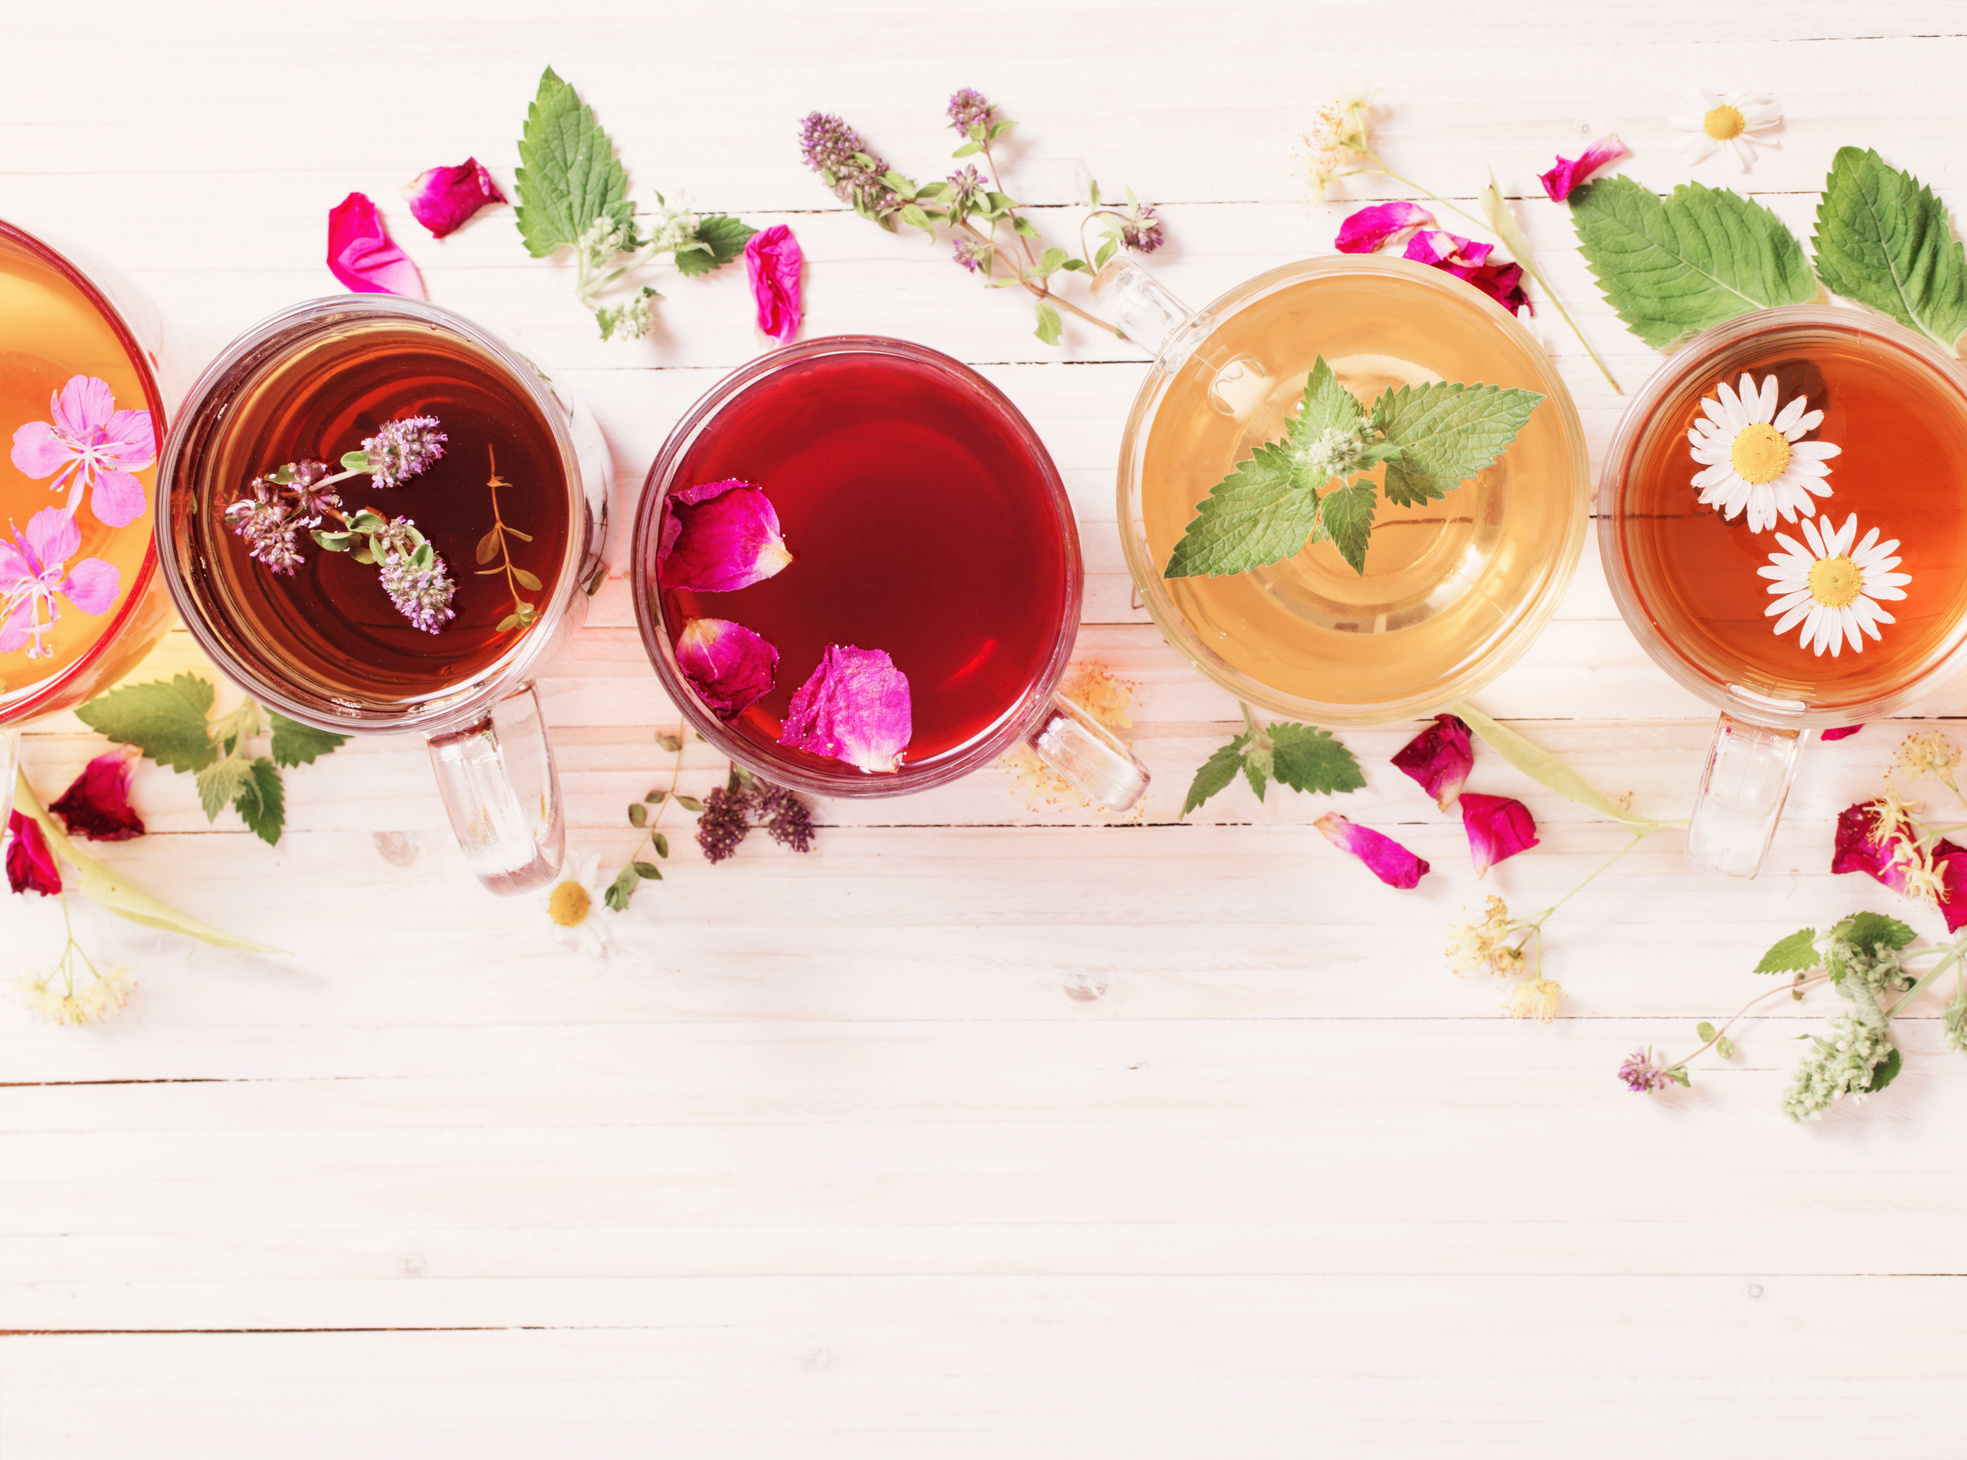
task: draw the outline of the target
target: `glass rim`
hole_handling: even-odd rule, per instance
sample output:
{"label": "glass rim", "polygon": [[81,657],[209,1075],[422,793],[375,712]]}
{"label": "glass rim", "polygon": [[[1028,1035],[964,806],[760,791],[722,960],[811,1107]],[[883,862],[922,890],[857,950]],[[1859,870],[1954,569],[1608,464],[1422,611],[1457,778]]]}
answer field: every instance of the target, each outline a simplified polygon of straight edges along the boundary
{"label": "glass rim", "polygon": [[[636,620],[646,654],[677,714],[736,765],[774,783],[814,795],[874,799],[911,794],[947,784],[995,760],[1044,720],[1075,645],[1083,596],[1083,564],[1075,515],[1057,466],[1032,424],[998,387],[961,361],[928,346],[880,335],[844,334],[818,337],[773,349],[725,374],[678,419],[646,473],[630,538],[630,584]],[[663,506],[679,466],[704,429],[740,395],[789,366],[827,355],[898,356],[937,368],[980,394],[1029,450],[1058,515],[1066,572],[1066,598],[1050,655],[1020,704],[1007,711],[994,727],[965,750],[935,764],[875,776],[845,765],[837,775],[775,759],[732,730],[705,708],[681,672],[661,619],[653,561]]]}
{"label": "glass rim", "polygon": [[1675,649],[1656,625],[1627,567],[1622,547],[1623,502],[1630,467],[1644,433],[1665,398],[1720,353],[1756,335],[1794,329],[1828,329],[1868,338],[1929,368],[1956,393],[1967,415],[1967,369],[1930,341],[1881,314],[1858,305],[1811,303],[1755,310],[1711,326],[1682,344],[1655,370],[1622,413],[1599,474],[1595,503],[1598,542],[1606,580],[1620,615],[1649,658],[1681,686],[1711,706],[1751,722],[1776,728],[1829,729],[1891,716],[1967,669],[1967,612],[1954,627],[1948,644],[1902,686],[1864,701],[1830,708],[1788,709],[1786,703],[1720,682]]}
{"label": "glass rim", "polygon": [[242,658],[205,618],[204,599],[187,579],[175,548],[163,550],[165,535],[177,536],[169,510],[183,455],[208,410],[226,405],[247,377],[233,378],[245,366],[255,373],[337,322],[403,319],[449,331],[487,354],[504,370],[511,384],[535,403],[559,450],[570,509],[580,497],[581,472],[560,405],[548,390],[539,368],[489,330],[442,306],[389,294],[344,294],[311,298],[274,313],[228,341],[192,384],[158,459],[154,504],[158,561],[173,604],[203,653],[260,701],[290,718],[334,733],[435,733],[470,723],[506,693],[525,684],[535,666],[556,646],[552,623],[581,563],[582,533],[568,532],[552,606],[501,656],[464,684],[449,687],[404,710],[352,709],[326,695],[298,695]]}
{"label": "glass rim", "polygon": [[1287,287],[1331,274],[1376,274],[1420,284],[1482,315],[1519,349],[1538,375],[1540,390],[1556,408],[1572,472],[1571,513],[1563,541],[1548,559],[1536,589],[1490,649],[1446,678],[1404,697],[1369,703],[1321,701],[1285,694],[1225,662],[1204,643],[1167,592],[1156,563],[1147,557],[1145,526],[1140,509],[1141,466],[1160,405],[1179,372],[1154,361],[1134,400],[1122,437],[1116,486],[1118,530],[1124,559],[1141,602],[1165,641],[1210,681],[1244,701],[1273,713],[1332,728],[1370,728],[1433,715],[1477,692],[1521,659],[1551,619],[1571,582],[1581,556],[1592,497],[1589,453],[1575,403],[1549,352],[1516,317],[1467,282],[1412,261],[1381,255],[1328,254],[1297,260],[1245,278],[1195,313],[1177,334],[1192,346],[1181,355],[1181,365],[1227,321]]}

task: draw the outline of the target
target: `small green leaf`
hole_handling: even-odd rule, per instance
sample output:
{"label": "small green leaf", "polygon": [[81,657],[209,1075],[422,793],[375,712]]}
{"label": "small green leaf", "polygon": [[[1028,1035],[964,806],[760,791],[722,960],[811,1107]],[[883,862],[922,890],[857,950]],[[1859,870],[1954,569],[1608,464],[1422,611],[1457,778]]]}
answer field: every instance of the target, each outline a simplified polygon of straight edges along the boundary
{"label": "small green leaf", "polygon": [[1868,952],[1875,953],[1885,948],[1899,949],[1910,945],[1918,936],[1915,930],[1902,921],[1874,912],[1860,912],[1842,919],[1830,929],[1829,938]]}
{"label": "small green leaf", "polygon": [[1685,1088],[1690,1087],[1690,1078],[1684,1066],[1676,1066],[1663,1072],[1668,1077]]}
{"label": "small green leaf", "polygon": [[1319,519],[1320,503],[1315,491],[1307,487],[1285,443],[1261,444],[1203,499],[1163,571],[1166,578],[1229,575],[1292,557],[1303,549]]}
{"label": "small green leaf", "polygon": [[651,789],[643,799],[647,804],[660,804],[666,797],[668,793],[661,789]]}
{"label": "small green leaf", "polygon": [[1250,739],[1245,733],[1213,752],[1198,770],[1191,784],[1180,814],[1184,818],[1231,784],[1242,765],[1244,748]]}
{"label": "small green leaf", "polygon": [[640,801],[629,805],[627,809],[627,817],[630,824],[638,829],[646,826],[648,815],[648,806]]}
{"label": "small green leaf", "polygon": [[573,245],[594,220],[606,215],[627,235],[633,228],[633,209],[626,197],[627,177],[608,136],[572,88],[548,67],[543,73],[535,100],[529,107],[520,144],[515,220],[531,256],[545,257],[563,245]]}
{"label": "small green leaf", "polygon": [[525,569],[514,565],[511,569],[513,578],[521,586],[529,590],[538,591],[542,589],[542,582],[536,575]]}
{"label": "small green leaf", "polygon": [[1366,783],[1355,754],[1331,733],[1318,727],[1290,722],[1269,724],[1265,732],[1272,742],[1275,779],[1299,792],[1314,794],[1346,793],[1363,788]]}
{"label": "small green leaf", "polygon": [[1696,1031],[1697,1037],[1705,1043],[1715,1040],[1716,1035],[1715,1026],[1709,1021],[1701,1021],[1697,1026]]}
{"label": "small green leaf", "polygon": [[1731,1059],[1735,1049],[1733,1041],[1724,1036],[1717,1040],[1715,1046],[1716,1053],[1724,1060]]}
{"label": "small green leaf", "polygon": [[1563,761],[1464,702],[1451,707],[1487,745],[1517,769],[1552,790],[1619,823],[1635,833],[1648,834],[1679,822],[1664,822],[1641,817],[1599,793]]}
{"label": "small green leaf", "polygon": [[952,157],[958,159],[974,155],[981,151],[981,145],[973,140],[964,143],[952,152]]}
{"label": "small green leaf", "polygon": [[1536,392],[1493,386],[1438,382],[1384,391],[1373,405],[1372,423],[1401,454],[1386,465],[1386,488],[1389,499],[1402,506],[1442,497],[1501,457],[1545,398]]}
{"label": "small green leaf", "polygon": [[520,617],[516,612],[503,617],[495,626],[495,633],[505,633],[520,625]]}
{"label": "small green leaf", "polygon": [[696,797],[678,794],[674,798],[677,805],[686,811],[693,813],[700,813],[703,809],[703,802]]}
{"label": "small green leaf", "polygon": [[657,831],[650,840],[658,858],[667,859],[669,855],[669,844],[666,834]]}
{"label": "small green leaf", "polygon": [[1012,220],[1013,231],[1025,237],[1035,239],[1039,236],[1037,228],[1024,217],[1018,216]]}
{"label": "small green leaf", "polygon": [[1245,747],[1242,770],[1248,783],[1259,801],[1265,798],[1268,784],[1274,777],[1274,753],[1273,748],[1253,742]]}
{"label": "small green leaf", "polygon": [[182,672],[171,679],[123,685],[84,703],[75,711],[79,719],[113,742],[133,745],[154,762],[177,771],[198,771],[212,764],[217,757],[207,719],[216,694],[210,681]]}
{"label": "small green leaf", "polygon": [[934,226],[929,217],[922,207],[914,203],[907,203],[899,211],[897,215],[902,222],[934,235]]}
{"label": "small green leaf", "polygon": [[1100,246],[1093,256],[1092,263],[1096,270],[1103,267],[1113,256],[1117,250],[1118,244],[1115,238],[1109,237]]}
{"label": "small green leaf", "polygon": [[220,811],[233,802],[251,782],[252,774],[249,762],[241,757],[226,757],[196,772],[195,781],[201,804],[209,821],[214,821]]}
{"label": "small green leaf", "polygon": [[662,880],[663,874],[656,864],[645,861],[638,861],[632,864],[633,869],[639,877],[645,880]]}
{"label": "small green leaf", "polygon": [[1077,258],[1067,258],[1061,266],[1066,272],[1090,272],[1091,266],[1084,260]]}
{"label": "small green leaf", "polygon": [[1786,936],[1771,947],[1756,966],[1753,972],[1764,974],[1806,971],[1817,966],[1816,931],[1812,928],[1805,928]]}
{"label": "small green leaf", "polygon": [[604,902],[611,910],[626,911],[641,879],[634,866],[625,866],[604,893]]}
{"label": "small green leaf", "polygon": [[292,720],[276,711],[269,711],[271,733],[270,750],[273,761],[277,766],[288,767],[311,763],[320,757],[331,753],[347,742],[349,736],[324,730]]}
{"label": "small green leaf", "polygon": [[237,792],[234,805],[249,829],[270,845],[277,844],[281,837],[284,819],[284,790],[279,770],[269,759],[261,757],[251,761],[249,782]]}
{"label": "small green leaf", "polygon": [[1967,328],[1967,256],[1952,232],[1945,204],[1912,175],[1889,167],[1877,152],[1844,146],[1836,154],[1818,210],[1812,244],[1818,273],[1829,290],[1875,309],[1924,334],[1951,353]]}
{"label": "small green leaf", "polygon": [[1900,1074],[1903,1063],[1900,1051],[1895,1047],[1873,1068],[1870,1081],[1866,1088],[1869,1093],[1875,1093],[1884,1089]]}
{"label": "small green leaf", "polygon": [[1065,265],[1069,257],[1066,249],[1054,246],[1046,249],[1041,256],[1038,267],[1041,275],[1048,277]]}
{"label": "small green leaf", "polygon": [[1343,558],[1363,577],[1363,566],[1376,510],[1376,491],[1370,479],[1362,479],[1328,493],[1319,501],[1319,523],[1324,535],[1331,539]]}
{"label": "small green leaf", "polygon": [[338,462],[344,471],[371,471],[372,463],[366,450],[357,449],[344,453]]}
{"label": "small green leaf", "polygon": [[1057,309],[1041,299],[1036,306],[1037,327],[1035,333],[1042,343],[1049,345],[1059,345],[1062,335],[1062,318]]}
{"label": "small green leaf", "polygon": [[350,532],[330,532],[319,530],[312,530],[310,536],[325,551],[338,552],[348,551],[356,540],[356,535]]}

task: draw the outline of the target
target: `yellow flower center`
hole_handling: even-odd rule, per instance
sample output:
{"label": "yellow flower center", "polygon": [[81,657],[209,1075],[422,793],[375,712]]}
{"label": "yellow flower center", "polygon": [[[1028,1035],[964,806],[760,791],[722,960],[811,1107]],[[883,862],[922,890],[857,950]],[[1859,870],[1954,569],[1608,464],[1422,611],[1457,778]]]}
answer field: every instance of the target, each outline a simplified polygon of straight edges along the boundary
{"label": "yellow flower center", "polygon": [[1734,470],[1745,482],[1758,485],[1773,480],[1789,465],[1792,454],[1790,444],[1782,433],[1769,424],[1758,423],[1749,425],[1737,434],[1731,450],[1731,459]]}
{"label": "yellow flower center", "polygon": [[578,883],[569,881],[558,884],[551,893],[549,903],[549,915],[555,924],[564,927],[575,927],[584,922],[591,906],[591,899],[585,888]]}
{"label": "yellow flower center", "polygon": [[1827,607],[1841,608],[1850,604],[1860,595],[1863,577],[1851,558],[1841,556],[1817,560],[1808,571],[1808,588],[1816,602]]}
{"label": "yellow flower center", "polygon": [[1708,112],[1703,119],[1703,129],[1709,137],[1717,141],[1729,141],[1741,135],[1745,129],[1745,118],[1738,108],[1728,105],[1722,105]]}

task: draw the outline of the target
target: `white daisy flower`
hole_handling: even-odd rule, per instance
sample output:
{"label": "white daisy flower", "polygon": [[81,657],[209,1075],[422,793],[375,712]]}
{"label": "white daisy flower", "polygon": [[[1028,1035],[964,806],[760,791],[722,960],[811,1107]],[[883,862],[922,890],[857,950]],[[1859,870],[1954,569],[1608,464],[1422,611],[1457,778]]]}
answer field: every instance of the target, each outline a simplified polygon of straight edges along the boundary
{"label": "white daisy flower", "polygon": [[1693,134],[1682,150],[1690,162],[1699,163],[1721,148],[1731,152],[1743,173],[1750,169],[1756,147],[1779,148],[1781,144],[1767,135],[1782,125],[1781,105],[1774,96],[1764,93],[1749,95],[1720,95],[1704,87],[1694,87],[1685,96],[1689,111],[1669,117],[1670,127]]}
{"label": "white daisy flower", "polygon": [[1827,646],[1835,658],[1846,641],[1856,653],[1864,648],[1864,633],[1879,641],[1876,624],[1896,622],[1876,600],[1903,600],[1910,575],[1891,571],[1901,560],[1893,554],[1900,544],[1896,539],[1880,543],[1874,526],[1854,548],[1858,520],[1853,513],[1841,528],[1833,529],[1830,518],[1801,522],[1808,548],[1781,532],[1775,535],[1786,551],[1770,554],[1770,565],[1756,570],[1771,582],[1768,592],[1779,597],[1766,610],[1767,616],[1780,616],[1773,630],[1780,637],[1802,623],[1799,647],[1810,647],[1819,657]]}
{"label": "white daisy flower", "polygon": [[561,879],[539,896],[541,906],[562,942],[592,956],[605,958],[614,942],[607,925],[608,913],[604,903],[606,884],[599,879],[599,855],[591,855],[564,868]]}
{"label": "white daisy flower", "polygon": [[1729,520],[1746,510],[1749,529],[1757,533],[1774,526],[1778,517],[1793,523],[1801,510],[1805,521],[1816,508],[1811,496],[1829,497],[1827,459],[1840,454],[1841,447],[1826,441],[1805,441],[1800,438],[1821,424],[1823,411],[1808,411],[1808,397],[1798,396],[1778,410],[1777,377],[1766,376],[1758,392],[1750,375],[1743,373],[1736,389],[1723,382],[1717,386],[1717,398],[1702,398],[1704,416],[1687,433],[1694,460],[1705,468],[1691,479],[1702,504],[1715,506]]}

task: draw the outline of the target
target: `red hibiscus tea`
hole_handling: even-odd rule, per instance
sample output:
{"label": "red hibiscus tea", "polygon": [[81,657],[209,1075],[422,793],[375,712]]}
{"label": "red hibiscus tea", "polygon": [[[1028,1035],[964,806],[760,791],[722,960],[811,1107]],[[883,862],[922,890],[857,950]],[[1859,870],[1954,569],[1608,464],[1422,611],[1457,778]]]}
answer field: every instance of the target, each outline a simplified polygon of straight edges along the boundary
{"label": "red hibiscus tea", "polygon": [[[692,620],[728,620],[764,638],[779,655],[772,688],[723,725],[762,761],[827,779],[827,790],[875,794],[916,788],[962,773],[998,753],[1023,729],[1066,661],[1077,613],[1080,567],[1070,511],[1051,461],[1023,418],[989,385],[947,357],[899,342],[855,338],[811,342],[763,361],[716,392],[681,424],[652,469],[637,535],[644,632],[663,635],[670,658]],[[834,645],[884,652],[907,680],[913,726],[894,775],[866,775],[836,759],[779,743],[794,697]],[[731,479],[759,488],[775,512],[791,562],[732,592],[659,587],[653,560],[660,495]]]}

